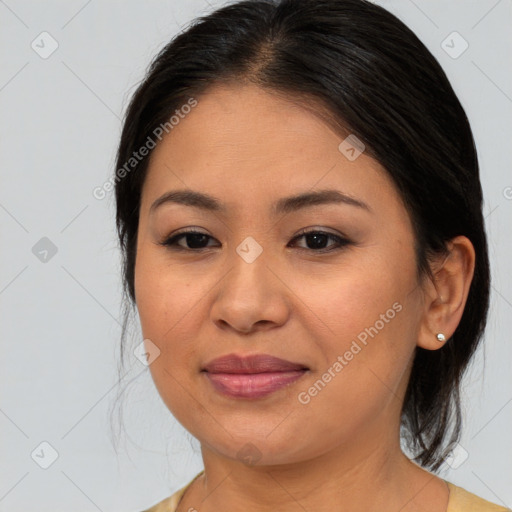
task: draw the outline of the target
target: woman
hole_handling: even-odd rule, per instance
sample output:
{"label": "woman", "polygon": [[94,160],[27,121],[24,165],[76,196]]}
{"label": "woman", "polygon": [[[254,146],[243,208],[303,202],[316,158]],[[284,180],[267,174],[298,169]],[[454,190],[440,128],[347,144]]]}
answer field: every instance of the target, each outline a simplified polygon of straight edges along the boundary
{"label": "woman", "polygon": [[[169,43],[157,56],[129,105],[118,151],[116,173],[117,226],[123,255],[125,288],[140,317],[146,358],[159,393],[172,414],[199,440],[205,469],[186,486],[148,511],[283,510],[418,511],[444,512],[505,510],[435,476],[460,436],[459,383],[485,326],[489,293],[489,270],[477,157],[469,122],[440,65],[411,31],[386,10],[363,0],[251,0],[224,7],[201,19]],[[403,454],[401,440],[412,456]]]}

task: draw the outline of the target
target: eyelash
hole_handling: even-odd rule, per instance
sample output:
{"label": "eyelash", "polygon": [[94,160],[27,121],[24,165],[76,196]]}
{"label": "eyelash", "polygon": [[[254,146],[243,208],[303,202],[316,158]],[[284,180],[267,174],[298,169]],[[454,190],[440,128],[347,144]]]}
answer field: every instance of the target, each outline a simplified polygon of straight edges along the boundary
{"label": "eyelash", "polygon": [[[310,251],[317,253],[327,253],[333,251],[342,249],[351,242],[348,239],[335,234],[315,229],[309,230],[304,229],[292,239],[292,242],[308,235],[312,235],[313,234],[325,236],[335,241],[337,245],[333,248],[316,249],[300,248],[301,250]],[[205,233],[192,229],[188,229],[188,230],[174,235],[164,240],[164,241],[159,244],[173,250],[178,251],[197,252],[201,252],[208,249],[210,247],[204,247],[196,249],[182,247],[177,245],[177,242],[187,235],[202,235],[210,239],[214,238]]]}

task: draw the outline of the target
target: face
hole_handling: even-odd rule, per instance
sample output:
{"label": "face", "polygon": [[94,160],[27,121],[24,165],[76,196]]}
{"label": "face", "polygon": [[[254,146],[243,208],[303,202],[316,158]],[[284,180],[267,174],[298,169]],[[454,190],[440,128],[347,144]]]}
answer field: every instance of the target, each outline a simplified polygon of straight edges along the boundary
{"label": "face", "polygon": [[[412,224],[399,195],[383,168],[366,154],[351,150],[344,140],[315,115],[295,104],[254,86],[221,86],[209,90],[153,151],[142,193],[135,270],[136,303],[148,352],[161,351],[149,368],[163,401],[180,423],[213,453],[234,460],[250,455],[257,464],[282,464],[306,460],[360,441],[370,446],[397,432],[401,407],[422,314],[422,291],[417,280]],[[264,354],[297,364],[297,368],[256,368],[257,375],[237,375],[228,367],[202,371],[213,359],[232,354],[242,357]],[[185,190],[211,196],[217,203],[170,199],[154,203],[168,193]],[[303,194],[312,194],[308,200],[285,200]]]}

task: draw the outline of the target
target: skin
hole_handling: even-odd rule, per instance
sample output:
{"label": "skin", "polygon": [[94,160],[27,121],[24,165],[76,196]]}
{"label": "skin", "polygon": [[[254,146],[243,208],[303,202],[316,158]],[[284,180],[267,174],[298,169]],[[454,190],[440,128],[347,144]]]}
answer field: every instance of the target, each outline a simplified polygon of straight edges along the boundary
{"label": "skin", "polygon": [[[461,318],[474,269],[474,249],[464,236],[450,242],[448,254],[432,262],[434,280],[417,278],[412,224],[400,196],[383,167],[364,153],[351,162],[337,149],[343,138],[313,113],[277,95],[251,85],[217,85],[198,99],[198,104],[154,149],[142,193],[135,273],[136,300],[144,337],[159,347],[160,354],[149,367],[162,400],[180,423],[200,441],[206,473],[195,481],[181,500],[178,511],[252,510],[257,511],[339,510],[362,511],[446,511],[449,495],[446,483],[409,461],[399,448],[400,412],[416,345],[433,351],[444,345],[435,338],[440,331],[449,339]],[[265,353],[306,365],[310,370],[296,382],[260,400],[233,399],[219,394],[200,370],[206,362],[229,353],[245,354]],[[355,339],[398,302],[401,309],[308,404],[299,403],[298,394],[307,390],[348,350]],[[282,197],[319,189],[336,189],[367,204],[369,210],[346,204],[323,204],[276,216],[270,204]],[[206,211],[185,205],[168,202],[150,213],[151,204],[165,192],[176,189],[190,189],[215,196],[227,207],[224,213]],[[159,243],[180,229],[192,227],[210,236],[200,252],[174,250]],[[319,253],[311,239],[294,239],[302,228],[321,230],[347,237],[350,243],[328,253]],[[236,252],[237,246],[250,235],[264,251],[250,264]],[[259,458],[254,464],[246,464],[237,453],[251,442]],[[337,247],[335,240],[325,239],[323,247]],[[179,245],[187,249],[187,238],[182,238]]]}

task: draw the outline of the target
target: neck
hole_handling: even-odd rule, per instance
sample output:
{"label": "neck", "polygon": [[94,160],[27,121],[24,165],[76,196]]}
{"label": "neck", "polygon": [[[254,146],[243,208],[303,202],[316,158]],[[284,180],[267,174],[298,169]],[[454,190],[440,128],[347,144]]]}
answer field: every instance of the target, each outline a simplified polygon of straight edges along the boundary
{"label": "neck", "polygon": [[431,511],[445,511],[449,494],[443,481],[410,462],[401,452],[399,439],[390,438],[376,432],[368,432],[358,438],[314,458],[287,465],[248,466],[239,461],[220,456],[203,445],[202,452],[205,470],[193,492],[184,500],[185,508],[180,505],[180,510],[196,509],[205,512],[224,510],[250,510],[256,512],[269,512],[278,509],[283,512],[290,512],[302,509],[320,512],[336,510],[375,512],[385,509],[407,512],[417,509],[418,504],[431,503]]}

